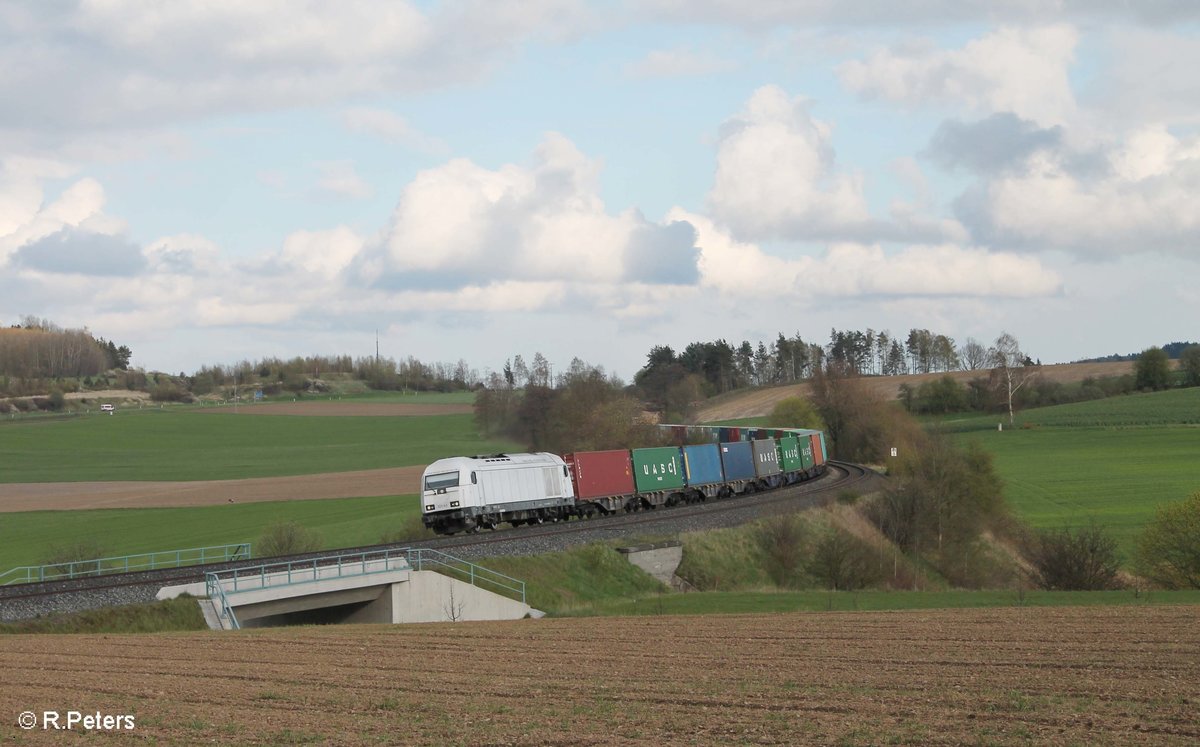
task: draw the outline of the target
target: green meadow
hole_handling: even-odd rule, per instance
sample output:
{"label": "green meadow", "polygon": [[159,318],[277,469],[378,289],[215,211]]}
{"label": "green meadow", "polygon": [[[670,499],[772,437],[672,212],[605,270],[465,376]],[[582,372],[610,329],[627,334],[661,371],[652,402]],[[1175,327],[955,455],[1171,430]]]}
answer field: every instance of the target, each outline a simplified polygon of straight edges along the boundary
{"label": "green meadow", "polygon": [[1017,427],[996,431],[997,416],[943,421],[945,430],[959,433],[957,439],[975,440],[994,455],[998,471],[1005,480],[1008,501],[1018,515],[1037,528],[1079,527],[1094,519],[1117,539],[1128,560],[1141,529],[1151,520],[1158,505],[1182,500],[1200,488],[1200,388],[1148,394],[1140,394],[1018,412]]}
{"label": "green meadow", "polygon": [[0,513],[0,574],[13,567],[41,565],[50,550],[83,540],[96,541],[108,557],[177,549],[254,542],[268,526],[281,521],[293,521],[319,534],[323,549],[379,544],[385,532],[400,530],[420,514],[416,496],[398,496],[228,504],[199,507]]}
{"label": "green meadow", "polygon": [[211,480],[326,473],[425,464],[448,455],[513,450],[512,442],[479,439],[471,415],[404,417],[350,417],[235,414],[231,409],[216,413],[180,408],[119,411],[116,416],[89,416],[61,419],[0,422],[0,452],[4,459],[0,482]]}

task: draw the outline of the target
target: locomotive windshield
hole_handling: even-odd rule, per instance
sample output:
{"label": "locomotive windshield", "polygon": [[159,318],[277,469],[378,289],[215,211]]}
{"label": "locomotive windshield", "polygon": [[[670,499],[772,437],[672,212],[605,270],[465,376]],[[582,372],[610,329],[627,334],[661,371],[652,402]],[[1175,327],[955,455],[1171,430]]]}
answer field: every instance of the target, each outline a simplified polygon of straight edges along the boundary
{"label": "locomotive windshield", "polygon": [[459,472],[449,472],[430,475],[426,477],[425,484],[425,489],[431,491],[459,486]]}

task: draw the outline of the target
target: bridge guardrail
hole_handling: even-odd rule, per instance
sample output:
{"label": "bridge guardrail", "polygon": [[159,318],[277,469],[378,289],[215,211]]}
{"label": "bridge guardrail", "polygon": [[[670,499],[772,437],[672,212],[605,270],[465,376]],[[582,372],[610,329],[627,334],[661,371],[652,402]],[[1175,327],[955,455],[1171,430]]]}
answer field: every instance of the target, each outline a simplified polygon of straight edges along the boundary
{"label": "bridge guardrail", "polygon": [[408,550],[410,562],[415,570],[431,570],[444,571],[446,575],[466,581],[472,585],[518,599],[521,603],[526,603],[526,590],[524,582],[506,575],[433,549],[425,548],[412,548]]}
{"label": "bridge guardrail", "polygon": [[219,614],[239,628],[228,595],[242,592],[312,583],[326,579],[370,575],[398,570],[433,570],[469,583],[474,586],[526,602],[525,582],[439,551],[426,548],[402,548],[341,554],[291,561],[281,561],[206,573],[206,586],[209,598],[217,605]]}
{"label": "bridge guardrail", "polygon": [[180,567],[191,565],[252,559],[252,547],[250,543],[169,550],[138,554],[14,568],[0,574],[0,586],[16,584],[68,580],[79,578],[100,576],[109,573],[119,573]]}

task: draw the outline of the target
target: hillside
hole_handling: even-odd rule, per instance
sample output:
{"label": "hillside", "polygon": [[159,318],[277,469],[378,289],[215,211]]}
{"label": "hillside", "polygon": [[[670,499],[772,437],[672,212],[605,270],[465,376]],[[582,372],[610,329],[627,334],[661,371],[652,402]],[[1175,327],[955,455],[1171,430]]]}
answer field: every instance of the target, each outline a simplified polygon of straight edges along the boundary
{"label": "hillside", "polygon": [[[809,383],[799,384],[734,392],[711,399],[696,412],[696,420],[701,423],[741,418],[768,416],[779,400],[792,396],[809,394]],[[1132,361],[1060,364],[1043,366],[1040,374],[1048,380],[1062,383],[1079,381],[1089,377],[1119,376],[1133,373],[1134,365]],[[988,370],[975,370],[883,377],[864,377],[866,385],[889,401],[898,398],[901,385],[906,384],[914,388],[925,382],[949,376],[963,383],[988,375]]]}

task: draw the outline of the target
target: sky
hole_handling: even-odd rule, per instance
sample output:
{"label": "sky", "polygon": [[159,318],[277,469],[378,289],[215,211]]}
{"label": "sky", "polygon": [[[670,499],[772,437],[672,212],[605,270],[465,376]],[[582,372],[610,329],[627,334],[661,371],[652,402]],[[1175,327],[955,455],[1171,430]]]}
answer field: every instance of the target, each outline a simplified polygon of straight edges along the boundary
{"label": "sky", "polygon": [[911,327],[988,343],[1006,331],[1046,364],[1200,338],[1200,4],[1190,0],[757,0],[302,1],[298,0],[13,0],[0,8],[0,325],[32,314],[130,346],[135,366],[172,372],[270,357],[328,354],[410,356],[499,371],[507,358],[543,353],[557,370],[576,357],[630,380],[652,347],[720,339],[770,343],[779,333],[827,344],[831,328],[887,330],[903,337]]}

